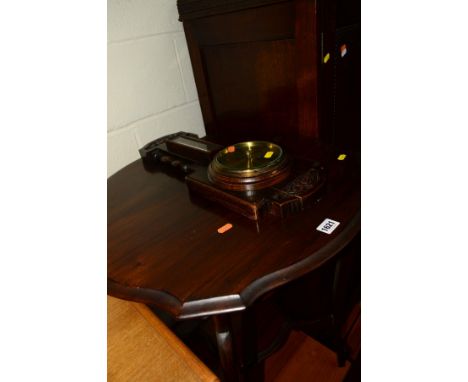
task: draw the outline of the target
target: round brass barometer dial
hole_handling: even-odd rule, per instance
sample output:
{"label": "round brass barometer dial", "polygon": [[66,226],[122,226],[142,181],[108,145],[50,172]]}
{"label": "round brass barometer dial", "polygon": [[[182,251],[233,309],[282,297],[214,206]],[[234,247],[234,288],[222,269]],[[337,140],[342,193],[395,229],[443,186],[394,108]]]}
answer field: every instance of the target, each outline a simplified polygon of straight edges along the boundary
{"label": "round brass barometer dial", "polygon": [[286,178],[289,174],[289,166],[287,158],[281,147],[273,143],[264,141],[250,141],[248,142],[242,142],[225,148],[218,152],[208,168],[208,175],[211,181],[222,188],[240,191],[256,190],[267,187],[280,182]]}

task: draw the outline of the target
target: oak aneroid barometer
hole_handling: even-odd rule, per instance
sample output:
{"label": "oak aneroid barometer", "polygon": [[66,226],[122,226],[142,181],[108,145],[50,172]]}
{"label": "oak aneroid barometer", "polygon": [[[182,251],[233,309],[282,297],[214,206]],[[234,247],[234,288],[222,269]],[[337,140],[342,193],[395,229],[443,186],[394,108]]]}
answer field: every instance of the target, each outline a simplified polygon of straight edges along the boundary
{"label": "oak aneroid barometer", "polygon": [[317,200],[318,193],[325,181],[323,169],[319,164],[288,156],[281,146],[275,143],[264,141],[250,141],[238,143],[225,147],[205,139],[201,139],[190,133],[181,132],[156,139],[139,150],[142,157],[149,170],[175,171],[182,176],[192,196],[204,198],[251,219],[256,220],[266,214],[284,217],[292,213],[300,212]]}

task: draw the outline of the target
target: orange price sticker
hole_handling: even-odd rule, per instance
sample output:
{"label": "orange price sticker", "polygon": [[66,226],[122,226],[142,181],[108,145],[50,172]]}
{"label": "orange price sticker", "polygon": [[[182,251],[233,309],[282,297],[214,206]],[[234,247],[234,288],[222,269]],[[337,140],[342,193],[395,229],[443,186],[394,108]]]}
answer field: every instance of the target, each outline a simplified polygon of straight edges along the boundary
{"label": "orange price sticker", "polygon": [[221,227],[217,229],[218,233],[222,234],[226,232],[232,228],[233,226],[232,224],[228,223],[224,225]]}
{"label": "orange price sticker", "polygon": [[347,48],[346,44],[343,44],[340,48],[341,57],[344,57],[347,53]]}
{"label": "orange price sticker", "polygon": [[235,152],[235,146],[229,146],[227,149],[228,152],[231,153]]}

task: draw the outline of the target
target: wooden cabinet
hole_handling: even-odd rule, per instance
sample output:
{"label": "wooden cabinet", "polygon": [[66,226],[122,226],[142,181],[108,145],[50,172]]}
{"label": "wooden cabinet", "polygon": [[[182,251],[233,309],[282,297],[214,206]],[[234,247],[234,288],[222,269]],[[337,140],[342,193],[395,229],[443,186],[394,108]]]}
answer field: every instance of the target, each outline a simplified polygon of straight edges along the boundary
{"label": "wooden cabinet", "polygon": [[[359,142],[359,92],[357,72],[359,65],[357,45],[360,36],[354,32],[348,33],[350,26],[359,22],[358,4],[351,2],[340,2],[317,0],[291,0],[287,1],[269,0],[236,1],[202,0],[178,0],[179,15],[185,30],[207,134],[231,141],[235,139],[268,139],[279,142],[285,139],[318,138],[329,143],[348,143],[356,148]],[[340,46],[347,43],[349,52],[345,61],[341,56]]]}

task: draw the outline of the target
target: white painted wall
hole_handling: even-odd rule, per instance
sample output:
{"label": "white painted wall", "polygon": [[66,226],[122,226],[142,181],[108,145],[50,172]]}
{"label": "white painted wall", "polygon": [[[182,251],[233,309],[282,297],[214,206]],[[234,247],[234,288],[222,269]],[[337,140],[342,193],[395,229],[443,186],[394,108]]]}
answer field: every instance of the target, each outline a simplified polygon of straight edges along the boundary
{"label": "white painted wall", "polygon": [[203,136],[205,132],[182,23],[178,21],[178,14],[175,0],[108,0],[107,6],[108,54],[108,128],[108,177],[126,165],[139,158],[138,149],[148,142],[163,135],[183,130]]}

